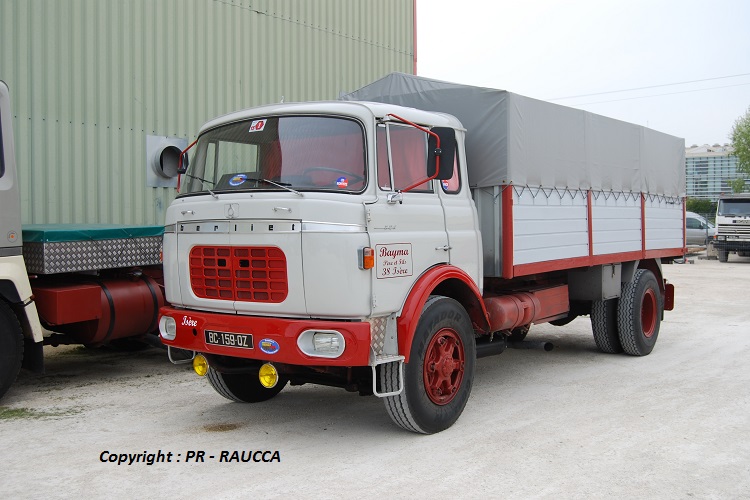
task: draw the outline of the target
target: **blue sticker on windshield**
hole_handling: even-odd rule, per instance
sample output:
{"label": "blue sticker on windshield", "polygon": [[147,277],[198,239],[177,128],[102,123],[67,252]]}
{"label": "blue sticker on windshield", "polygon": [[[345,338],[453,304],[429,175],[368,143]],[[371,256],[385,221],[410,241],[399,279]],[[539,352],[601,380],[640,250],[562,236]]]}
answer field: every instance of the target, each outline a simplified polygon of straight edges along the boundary
{"label": "blue sticker on windshield", "polygon": [[233,176],[229,181],[229,185],[236,187],[244,183],[247,179],[247,175],[245,174],[240,174]]}
{"label": "blue sticker on windshield", "polygon": [[337,179],[336,184],[339,188],[344,188],[348,187],[348,179],[345,177],[341,177]]}

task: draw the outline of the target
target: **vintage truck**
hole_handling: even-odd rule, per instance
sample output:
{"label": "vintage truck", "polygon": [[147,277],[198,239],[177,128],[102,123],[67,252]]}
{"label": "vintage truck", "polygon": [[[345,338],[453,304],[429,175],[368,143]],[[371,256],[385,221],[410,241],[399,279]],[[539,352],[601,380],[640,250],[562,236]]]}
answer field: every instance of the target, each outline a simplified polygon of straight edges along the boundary
{"label": "vintage truck", "polygon": [[159,339],[150,333],[157,331],[158,307],[165,305],[161,269],[161,247],[163,227],[90,224],[21,225],[20,196],[15,158],[9,88],[0,80],[0,399],[10,389],[22,366],[41,373],[44,367],[43,345],[81,344],[93,347],[111,343],[122,345],[135,337]]}
{"label": "vintage truck", "polygon": [[167,305],[160,310],[160,336],[167,346],[195,352],[192,366],[224,397],[239,402],[260,402],[275,396],[287,384],[322,383],[382,398],[393,421],[406,430],[428,434],[446,429],[458,419],[470,396],[477,358],[521,345],[532,323],[565,324],[580,315],[590,315],[595,343],[603,352],[648,355],[655,346],[664,310],[673,309],[674,287],[663,278],[662,265],[684,254],[684,141],[646,128],[498,90],[471,87],[394,73],[337,101],[273,104],[224,115],[205,124],[183,156],[181,190],[167,212],[164,240],[164,265]]}

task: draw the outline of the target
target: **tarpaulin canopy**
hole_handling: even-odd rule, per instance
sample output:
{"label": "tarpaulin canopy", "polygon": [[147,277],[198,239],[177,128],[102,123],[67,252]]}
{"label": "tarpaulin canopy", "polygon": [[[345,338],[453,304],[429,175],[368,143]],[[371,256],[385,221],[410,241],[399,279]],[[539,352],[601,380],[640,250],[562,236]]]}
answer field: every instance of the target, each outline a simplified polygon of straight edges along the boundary
{"label": "tarpaulin canopy", "polygon": [[471,187],[487,187],[501,185],[516,185],[551,188],[588,189],[599,191],[638,192],[675,197],[685,197],[684,140],[655,130],[580,110],[526,97],[506,91],[457,84],[398,73],[392,73],[352,93],[342,96],[343,100],[371,101],[395,104],[430,111],[444,112],[456,116],[466,129],[466,154]]}

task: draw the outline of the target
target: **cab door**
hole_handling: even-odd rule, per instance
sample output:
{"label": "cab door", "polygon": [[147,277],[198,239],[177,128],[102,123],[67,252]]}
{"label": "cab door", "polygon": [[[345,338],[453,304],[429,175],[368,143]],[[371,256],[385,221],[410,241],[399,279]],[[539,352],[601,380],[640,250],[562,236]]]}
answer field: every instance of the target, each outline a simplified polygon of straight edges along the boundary
{"label": "cab door", "polygon": [[379,125],[376,136],[377,146],[377,173],[378,197],[375,203],[366,205],[367,226],[371,245],[375,253],[375,263],[372,281],[372,310],[374,315],[390,313],[399,310],[409,289],[426,270],[436,265],[449,262],[449,244],[445,224],[444,211],[436,189],[436,181],[429,181],[407,192],[398,191],[426,177],[427,137],[425,133],[411,126],[390,123],[386,125]]}
{"label": "cab door", "polygon": [[8,88],[4,82],[0,81],[0,236],[0,256],[21,255],[21,226],[20,201],[16,174],[12,128],[12,116],[10,108],[10,97]]}

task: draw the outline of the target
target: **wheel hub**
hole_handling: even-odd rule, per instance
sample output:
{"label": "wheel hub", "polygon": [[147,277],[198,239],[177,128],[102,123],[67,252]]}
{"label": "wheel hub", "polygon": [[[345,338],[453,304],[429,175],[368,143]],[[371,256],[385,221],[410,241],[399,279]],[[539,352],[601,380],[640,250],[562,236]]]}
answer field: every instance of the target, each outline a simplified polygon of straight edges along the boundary
{"label": "wheel hub", "polygon": [[447,328],[439,331],[431,340],[426,350],[423,373],[426,393],[431,401],[438,405],[448,404],[456,395],[463,379],[465,360],[464,347],[456,331]]}
{"label": "wheel hub", "polygon": [[641,307],[641,325],[644,336],[650,338],[654,335],[657,318],[656,316],[658,312],[657,299],[654,290],[648,289],[644,294]]}

